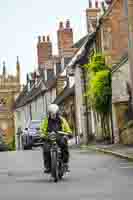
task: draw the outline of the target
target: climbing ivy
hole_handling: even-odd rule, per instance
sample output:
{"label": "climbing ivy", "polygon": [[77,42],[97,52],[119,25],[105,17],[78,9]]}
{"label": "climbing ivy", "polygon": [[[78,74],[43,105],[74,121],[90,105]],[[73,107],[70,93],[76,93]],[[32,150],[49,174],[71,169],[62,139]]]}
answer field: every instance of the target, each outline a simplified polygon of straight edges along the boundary
{"label": "climbing ivy", "polygon": [[87,70],[89,74],[89,78],[88,80],[86,96],[88,97],[89,103],[95,112],[96,111],[101,117],[101,126],[105,135],[109,134],[109,117],[111,110],[112,89],[111,85],[112,85],[111,77],[111,73],[109,68],[106,64],[105,60],[105,56],[99,53],[98,54],[94,54],[90,63],[89,63],[84,66]]}

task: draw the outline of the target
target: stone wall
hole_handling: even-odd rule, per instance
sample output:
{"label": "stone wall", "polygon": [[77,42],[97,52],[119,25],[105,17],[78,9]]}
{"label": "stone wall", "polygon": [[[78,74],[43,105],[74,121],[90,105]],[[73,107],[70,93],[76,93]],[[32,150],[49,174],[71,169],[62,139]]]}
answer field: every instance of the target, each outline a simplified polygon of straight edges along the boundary
{"label": "stone wall", "polygon": [[129,96],[127,92],[127,82],[129,82],[129,64],[127,59],[117,70],[113,72],[112,77],[112,94],[113,112],[113,117],[114,131],[114,135],[115,143],[123,142],[121,140],[121,134],[123,129],[127,122],[128,108],[128,104]]}
{"label": "stone wall", "polygon": [[125,101],[127,101],[129,98],[127,91],[127,81],[128,83],[130,79],[129,78],[129,64],[128,59],[126,62],[115,71],[113,72],[112,77],[112,102],[115,103]]}

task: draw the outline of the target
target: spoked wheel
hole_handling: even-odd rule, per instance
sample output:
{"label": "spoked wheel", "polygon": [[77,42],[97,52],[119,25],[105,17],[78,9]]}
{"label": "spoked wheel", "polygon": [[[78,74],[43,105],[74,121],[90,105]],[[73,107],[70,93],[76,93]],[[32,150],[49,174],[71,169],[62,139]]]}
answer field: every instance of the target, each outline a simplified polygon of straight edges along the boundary
{"label": "spoked wheel", "polygon": [[59,173],[58,175],[58,169],[57,156],[57,152],[55,151],[54,150],[51,154],[51,172],[53,179],[54,177],[54,182],[58,182],[59,176],[58,177]]}

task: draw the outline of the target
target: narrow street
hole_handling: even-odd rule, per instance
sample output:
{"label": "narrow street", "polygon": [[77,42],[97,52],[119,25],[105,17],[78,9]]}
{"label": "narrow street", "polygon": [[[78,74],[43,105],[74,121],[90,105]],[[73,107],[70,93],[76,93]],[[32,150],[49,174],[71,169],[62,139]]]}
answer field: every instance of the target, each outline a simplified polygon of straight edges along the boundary
{"label": "narrow street", "polygon": [[71,155],[71,173],[65,177],[62,181],[56,184],[51,181],[49,176],[42,173],[42,166],[41,153],[39,149],[38,150],[28,151],[22,152],[0,153],[0,199],[3,200],[44,200],[60,199],[67,200],[91,200],[95,199],[100,200],[131,200],[133,195],[133,164],[121,159],[116,158],[111,156],[90,152],[76,150],[72,150]]}

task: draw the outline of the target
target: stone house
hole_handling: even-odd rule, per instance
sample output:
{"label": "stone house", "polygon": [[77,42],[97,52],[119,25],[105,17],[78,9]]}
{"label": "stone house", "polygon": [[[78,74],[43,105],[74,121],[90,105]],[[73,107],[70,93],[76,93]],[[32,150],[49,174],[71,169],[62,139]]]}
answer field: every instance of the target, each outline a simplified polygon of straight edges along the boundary
{"label": "stone house", "polygon": [[[106,57],[106,63],[113,69],[112,74],[113,78],[112,79],[112,90],[113,96],[112,98],[113,102],[112,106],[113,116],[113,120],[114,128],[112,132],[112,141],[116,143],[120,142],[119,139],[119,128],[117,127],[121,127],[122,118],[122,114],[121,116],[121,120],[118,120],[120,116],[119,117],[120,112],[116,112],[120,109],[121,111],[122,106],[125,107],[124,103],[125,104],[128,104],[128,99],[127,97],[127,102],[121,102],[121,98],[125,99],[125,96],[122,97],[122,94],[124,95],[125,89],[125,82],[130,79],[126,79],[130,77],[126,74],[128,74],[129,70],[128,71],[129,65],[127,64],[122,65],[122,67],[120,67],[122,71],[121,73],[117,72],[117,69],[114,73],[114,69],[120,68],[119,67],[122,59],[124,59],[128,49],[128,32],[127,5],[125,0],[113,0],[111,1],[107,1],[108,5],[107,9],[105,9],[103,14],[101,15],[101,11],[98,9],[90,7],[90,8],[86,10],[89,21],[88,19],[88,26],[91,27],[90,22],[93,26],[93,30],[96,30],[96,49],[97,51],[101,51]],[[119,76],[118,81],[119,84],[116,84],[116,76]],[[124,79],[122,84],[120,85],[119,79]],[[118,95],[118,94],[121,96],[119,100]],[[117,95],[117,101],[116,99],[115,95],[116,97]],[[121,92],[123,89],[123,93]],[[116,96],[116,92],[117,90],[117,94]],[[97,24],[96,22],[97,19]],[[112,120],[111,123],[112,125]]]}
{"label": "stone house", "polygon": [[108,8],[100,20],[100,25],[101,43],[101,47],[102,51],[106,56],[107,60],[106,60],[108,65],[112,66],[112,110],[113,122],[114,126],[113,127],[114,143],[122,142],[120,140],[120,134],[123,122],[125,118],[122,112],[124,112],[125,106],[128,105],[128,96],[126,90],[126,85],[127,81],[129,84],[129,68],[127,50],[128,52],[128,21],[126,1],[124,0],[112,0]]}
{"label": "stone house", "polygon": [[[68,67],[71,72],[75,74],[75,87],[76,109],[76,117],[79,135],[83,135],[84,142],[86,142],[88,137],[86,133],[96,132],[96,126],[94,118],[93,111],[90,116],[85,115],[86,111],[85,107],[86,104],[84,100],[83,96],[85,89],[83,86],[87,79],[84,75],[84,71],[82,65],[89,61],[94,51],[103,52],[106,56],[106,61],[109,66],[111,66],[119,64],[121,57],[127,52],[128,42],[127,21],[127,17],[125,14],[125,1],[119,0],[114,0],[109,2],[109,5],[102,15],[101,10],[97,5],[95,8],[92,8],[92,4],[86,11],[87,21],[87,28],[89,37],[94,34],[92,41],[90,38],[82,45],[80,49],[69,64]],[[115,139],[117,140],[118,133],[115,133]],[[114,116],[114,104],[113,106],[113,118]],[[112,121],[110,121],[110,125],[112,129]],[[112,131],[112,141],[114,136]],[[91,112],[88,108],[87,113]]]}

